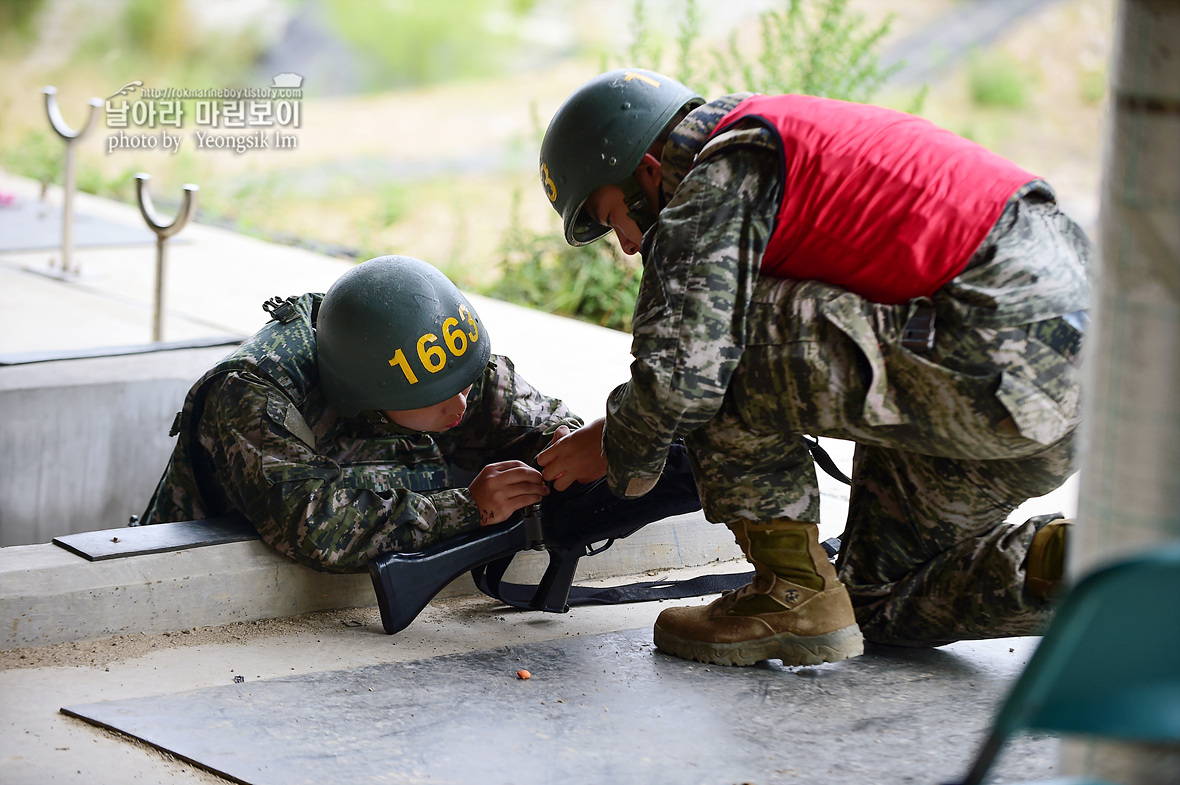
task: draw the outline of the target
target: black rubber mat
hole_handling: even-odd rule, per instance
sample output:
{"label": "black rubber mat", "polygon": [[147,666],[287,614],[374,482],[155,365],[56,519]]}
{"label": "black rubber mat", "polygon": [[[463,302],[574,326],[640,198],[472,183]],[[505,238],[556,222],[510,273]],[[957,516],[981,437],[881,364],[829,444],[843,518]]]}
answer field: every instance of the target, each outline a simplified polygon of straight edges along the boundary
{"label": "black rubber mat", "polygon": [[206,520],[156,524],[79,533],[54,537],[53,543],[91,561],[96,561],[154,553],[159,553],[212,545],[259,539],[257,532],[249,522],[239,517],[227,517]]}
{"label": "black rubber mat", "polygon": [[[254,785],[343,782],[549,785],[689,783],[806,783],[810,785],[944,783],[961,776],[983,738],[998,700],[1031,654],[1031,638],[956,644],[936,650],[876,649],[857,659],[818,667],[784,668],[773,662],[749,668],[710,667],[669,657],[652,648],[649,628],[268,680],[250,681],[177,694],[63,708],[64,713],[134,737],[238,782]],[[997,771],[999,783],[1052,775],[1058,744],[1042,738],[1011,743]],[[531,671],[531,679],[518,679],[520,669]]]}
{"label": "black rubber mat", "polygon": [[[60,206],[34,200],[21,199],[11,205],[0,207],[0,252],[51,250],[62,246],[62,212]],[[75,206],[73,241],[75,247],[92,247],[155,244],[156,236],[147,226],[131,227],[104,219],[79,213]]]}

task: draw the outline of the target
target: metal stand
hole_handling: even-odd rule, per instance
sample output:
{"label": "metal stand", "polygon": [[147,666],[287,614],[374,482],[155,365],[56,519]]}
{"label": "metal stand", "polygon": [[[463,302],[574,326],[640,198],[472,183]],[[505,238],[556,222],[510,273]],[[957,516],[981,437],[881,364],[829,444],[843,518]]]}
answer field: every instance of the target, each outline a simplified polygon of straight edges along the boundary
{"label": "metal stand", "polygon": [[194,184],[183,185],[184,195],[182,206],[171,224],[163,224],[154,208],[150,195],[146,188],[150,175],[141,172],[135,176],[137,200],[142,216],[157,237],[157,253],[152,340],[157,342],[162,340],[163,327],[166,242],[168,238],[178,233],[188,222],[195,210],[195,196],[200,187]]}
{"label": "metal stand", "polygon": [[45,96],[47,114],[52,128],[65,141],[65,152],[63,194],[63,212],[61,262],[61,276],[66,277],[76,277],[80,272],[77,266],[72,266],[71,261],[73,246],[73,200],[75,188],[75,162],[74,149],[77,142],[91,130],[97,117],[97,109],[102,108],[102,100],[93,97],[88,101],[89,113],[83,127],[75,132],[65,122],[60,112],[56,97],[57,87],[47,86],[42,91]]}

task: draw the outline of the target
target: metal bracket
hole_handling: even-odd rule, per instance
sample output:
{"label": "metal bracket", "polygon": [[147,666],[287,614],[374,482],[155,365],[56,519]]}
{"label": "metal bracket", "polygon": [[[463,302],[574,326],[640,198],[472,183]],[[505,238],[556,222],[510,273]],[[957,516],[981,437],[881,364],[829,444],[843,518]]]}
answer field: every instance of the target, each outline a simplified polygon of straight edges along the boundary
{"label": "metal bracket", "polygon": [[545,550],[544,533],[540,515],[540,503],[531,505],[524,510],[522,516],[524,525],[525,549],[538,550]]}
{"label": "metal bracket", "polygon": [[63,213],[61,257],[61,273],[63,277],[76,277],[80,271],[78,267],[72,264],[73,238],[73,202],[76,185],[75,158],[74,150],[76,145],[92,128],[97,118],[97,110],[103,106],[102,101],[95,97],[88,100],[89,111],[85,122],[79,130],[73,130],[63,119],[57,101],[57,89],[53,86],[45,86],[42,91],[45,97],[47,115],[53,129],[65,143],[64,177],[63,182]]}
{"label": "metal bracket", "polygon": [[157,235],[156,275],[153,314],[153,327],[152,340],[157,342],[162,340],[164,307],[166,244],[168,238],[178,233],[187,223],[195,212],[196,194],[200,187],[192,183],[183,185],[184,195],[183,202],[179,211],[171,223],[165,224],[155,210],[147,185],[151,175],[140,173],[135,176],[136,182],[136,195],[141,214],[149,227]]}

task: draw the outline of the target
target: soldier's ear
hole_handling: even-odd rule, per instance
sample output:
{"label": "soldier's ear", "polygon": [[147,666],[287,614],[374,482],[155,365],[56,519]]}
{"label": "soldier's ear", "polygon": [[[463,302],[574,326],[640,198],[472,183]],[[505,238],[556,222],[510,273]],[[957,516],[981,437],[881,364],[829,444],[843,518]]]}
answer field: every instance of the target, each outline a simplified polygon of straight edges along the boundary
{"label": "soldier's ear", "polygon": [[644,155],[635,171],[635,176],[646,188],[650,180],[658,185],[661,173],[661,164],[652,154],[648,153]]}
{"label": "soldier's ear", "polygon": [[651,154],[649,153],[644,155],[635,171],[634,176],[646,195],[650,204],[654,207],[659,205],[658,195],[660,190],[662,175],[661,163]]}

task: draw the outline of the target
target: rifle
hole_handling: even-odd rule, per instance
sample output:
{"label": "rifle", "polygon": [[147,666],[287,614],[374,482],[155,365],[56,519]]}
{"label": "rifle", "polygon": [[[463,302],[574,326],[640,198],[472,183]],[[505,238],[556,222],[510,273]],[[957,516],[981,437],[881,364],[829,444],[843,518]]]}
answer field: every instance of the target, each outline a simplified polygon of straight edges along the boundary
{"label": "rifle", "polygon": [[[735,589],[749,582],[752,572],[708,575],[676,582],[653,581],[603,589],[572,586],[579,559],[605,551],[616,540],[628,536],[649,523],[701,509],[686,450],[681,444],[673,444],[659,481],[649,493],[633,500],[613,497],[603,480],[586,485],[577,484],[563,492],[554,492],[509,522],[466,534],[422,551],[384,554],[369,564],[385,633],[394,634],[404,629],[447,584],[469,570],[479,590],[514,607],[556,613],[568,612],[571,604],[609,604],[690,597]],[[549,551],[549,565],[536,587],[505,583],[501,580],[516,552],[532,549]],[[807,445],[829,473],[836,466],[816,442]],[[834,559],[841,545],[838,537],[822,543],[827,554]]]}
{"label": "rifle", "polygon": [[[555,613],[567,613],[574,574],[581,556],[594,555],[649,523],[671,516],[700,510],[700,504],[684,447],[675,444],[659,481],[649,493],[637,499],[614,498],[603,480],[553,493],[509,522],[459,536],[422,551],[385,554],[370,562],[370,570],[385,632],[391,635],[404,629],[447,584],[469,570],[479,589],[514,606]],[[549,565],[528,599],[511,599],[501,588],[518,595],[520,587],[500,581],[514,555],[523,550],[549,550]],[[628,599],[656,599],[654,595]]]}

